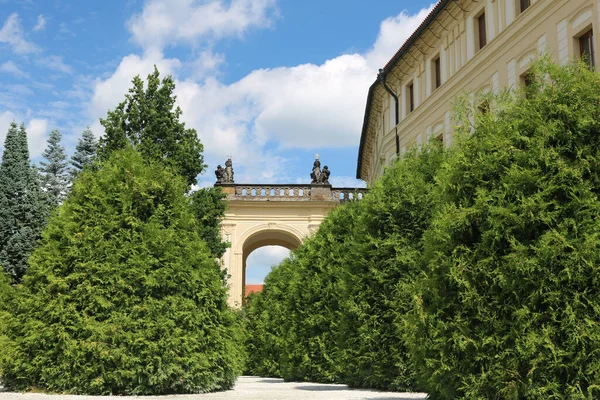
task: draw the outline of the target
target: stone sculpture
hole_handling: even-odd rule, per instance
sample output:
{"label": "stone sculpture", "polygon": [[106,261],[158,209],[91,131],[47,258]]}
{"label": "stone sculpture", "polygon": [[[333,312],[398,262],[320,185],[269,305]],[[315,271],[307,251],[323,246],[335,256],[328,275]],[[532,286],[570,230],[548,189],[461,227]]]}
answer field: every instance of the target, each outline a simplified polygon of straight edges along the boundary
{"label": "stone sculpture", "polygon": [[218,165],[216,171],[215,169],[215,174],[217,179],[216,182],[217,184],[221,184],[223,181],[224,174],[225,170],[223,169],[221,165]]}
{"label": "stone sculpture", "polygon": [[223,178],[223,183],[234,183],[234,173],[232,165],[232,161],[230,157],[225,163],[225,168]]}
{"label": "stone sculpture", "polygon": [[316,159],[313,164],[313,168],[310,177],[311,175],[312,182],[311,180],[311,184],[320,183],[319,181],[321,173],[320,166],[320,160]]}
{"label": "stone sculpture", "polygon": [[321,184],[330,185],[329,181],[330,171],[327,166],[324,166],[323,170],[321,170],[320,165],[321,165],[319,159],[315,159],[310,177],[311,175],[311,180],[312,178],[311,184]]}

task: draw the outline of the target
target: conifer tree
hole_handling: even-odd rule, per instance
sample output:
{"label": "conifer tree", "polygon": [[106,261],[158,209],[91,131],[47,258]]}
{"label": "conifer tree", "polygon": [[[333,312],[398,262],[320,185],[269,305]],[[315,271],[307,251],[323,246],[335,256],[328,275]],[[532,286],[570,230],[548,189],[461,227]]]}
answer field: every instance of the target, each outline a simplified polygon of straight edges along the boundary
{"label": "conifer tree", "polygon": [[91,165],[96,155],[98,144],[89,126],[82,132],[81,136],[79,139],[75,149],[76,150],[70,161],[71,167],[69,172],[72,178],[75,178],[87,165]]}
{"label": "conifer tree", "polygon": [[106,119],[99,120],[105,129],[105,135],[99,141],[99,157],[104,160],[108,158],[113,151],[131,145],[146,158],[159,161],[171,166],[192,185],[197,182],[196,177],[205,167],[203,163],[203,146],[198,138],[195,129],[186,129],[185,124],[179,120],[182,113],[181,109],[175,106],[176,97],[173,93],[175,86],[174,80],[170,75],[160,80],[159,70],[155,67],[153,72],[148,75],[146,89],[142,79],[137,75],[133,80],[133,86],[126,95],[126,100],[119,104],[115,110],[109,111]]}
{"label": "conifer tree", "polygon": [[67,158],[64,147],[60,143],[62,136],[58,130],[53,130],[50,134],[48,140],[48,146],[42,155],[47,161],[42,161],[40,170],[41,174],[42,187],[52,208],[58,206],[64,199],[67,192],[69,181],[67,170]]}
{"label": "conifer tree", "polygon": [[43,233],[43,240],[30,258],[30,269],[17,296],[8,338],[12,344],[3,366],[3,383],[8,389],[25,390],[32,387],[55,392],[89,394],[162,394],[207,392],[231,388],[241,368],[241,351],[238,342],[239,329],[236,316],[227,304],[227,290],[220,267],[199,234],[189,200],[184,194],[187,183],[163,164],[145,159],[137,152],[129,148],[115,152],[97,169],[85,169],[75,181],[68,199],[50,219]]}
{"label": "conifer tree", "polygon": [[27,260],[33,248],[40,237],[40,233],[47,213],[43,194],[40,189],[37,171],[30,163],[27,142],[27,136],[24,125],[19,128],[14,121],[10,126],[5,141],[4,150],[0,167],[0,264],[13,280],[20,281],[27,268]]}

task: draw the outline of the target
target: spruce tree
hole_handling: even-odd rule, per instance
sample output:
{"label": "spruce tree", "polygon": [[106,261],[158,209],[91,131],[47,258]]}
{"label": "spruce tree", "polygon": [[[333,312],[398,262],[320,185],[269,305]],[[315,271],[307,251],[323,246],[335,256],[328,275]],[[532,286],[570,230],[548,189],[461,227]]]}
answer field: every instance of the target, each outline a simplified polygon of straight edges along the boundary
{"label": "spruce tree", "polygon": [[70,161],[71,167],[69,172],[73,180],[78,175],[80,171],[84,169],[86,166],[91,165],[96,155],[98,144],[89,126],[82,132],[83,133],[79,139],[75,149],[76,150]]}
{"label": "spruce tree", "polygon": [[199,235],[196,219],[184,194],[187,183],[166,166],[143,158],[138,152],[129,148],[116,152],[97,169],[85,169],[75,181],[68,198],[50,219],[43,233],[43,241],[30,258],[30,269],[18,294],[8,338],[14,345],[5,361],[3,381],[6,388],[21,390],[37,388],[54,392],[88,394],[162,394],[206,392],[232,388],[241,367],[241,351],[238,341],[239,330],[236,314],[227,306],[227,290],[220,267]]}
{"label": "spruce tree", "polygon": [[30,162],[27,141],[27,136],[24,125],[19,128],[14,121],[10,126],[5,141],[4,150],[0,167],[0,264],[13,280],[20,281],[27,268],[27,260],[32,250],[40,237],[40,233],[45,221],[47,208],[44,200],[44,196],[41,190],[37,172]]}
{"label": "spruce tree", "polygon": [[153,73],[149,74],[146,89],[142,79],[137,75],[133,80],[133,85],[123,102],[118,105],[115,110],[109,111],[106,119],[99,120],[105,129],[105,135],[99,141],[99,155],[101,159],[106,160],[114,150],[122,149],[129,144],[137,150],[146,158],[159,161],[171,166],[190,184],[195,184],[197,175],[203,171],[205,167],[203,163],[203,146],[199,140],[195,129],[185,129],[185,123],[179,121],[182,112],[180,108],[175,106],[176,97],[173,93],[175,86],[174,80],[170,75],[160,80],[159,72],[155,66]]}
{"label": "spruce tree", "polygon": [[58,130],[53,130],[50,134],[48,140],[48,146],[42,155],[47,161],[42,161],[40,171],[41,175],[42,187],[48,199],[50,206],[53,208],[59,205],[64,199],[66,195],[69,183],[69,179],[67,171],[67,158],[64,147],[60,143],[62,136]]}

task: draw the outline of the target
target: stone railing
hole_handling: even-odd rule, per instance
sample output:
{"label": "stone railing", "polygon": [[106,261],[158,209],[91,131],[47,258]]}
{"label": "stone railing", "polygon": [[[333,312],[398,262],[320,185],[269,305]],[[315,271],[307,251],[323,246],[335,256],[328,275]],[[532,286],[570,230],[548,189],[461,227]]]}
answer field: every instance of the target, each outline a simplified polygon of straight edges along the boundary
{"label": "stone railing", "polygon": [[331,189],[333,201],[337,201],[341,203],[346,201],[357,200],[362,200],[366,194],[368,190],[365,188],[333,188]]}
{"label": "stone railing", "polygon": [[229,200],[260,201],[329,201],[341,203],[355,199],[360,201],[368,190],[364,188],[333,188],[329,185],[315,184],[317,185],[297,184],[225,184],[221,185]]}
{"label": "stone railing", "polygon": [[[283,200],[294,201],[306,201],[310,200],[310,185],[300,184],[272,185],[266,184],[234,184],[233,197],[230,193],[230,199],[243,200],[275,200],[279,201]],[[222,186],[227,187],[227,185]]]}

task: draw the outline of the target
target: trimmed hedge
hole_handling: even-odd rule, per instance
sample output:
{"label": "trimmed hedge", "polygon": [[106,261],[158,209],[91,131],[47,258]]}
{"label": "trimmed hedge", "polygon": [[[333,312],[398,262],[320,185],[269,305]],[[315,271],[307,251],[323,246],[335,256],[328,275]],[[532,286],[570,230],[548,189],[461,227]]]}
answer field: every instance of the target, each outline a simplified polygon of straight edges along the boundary
{"label": "trimmed hedge", "polygon": [[17,304],[8,334],[15,344],[4,366],[4,384],[11,390],[39,389],[44,391],[83,394],[144,394],[196,393],[227,389],[232,387],[241,368],[242,356],[238,340],[240,328],[237,317],[226,304],[226,288],[220,268],[199,236],[196,219],[185,194],[187,183],[159,163],[143,159],[134,149],[116,151],[97,171],[84,170],[75,182],[69,197],[50,220],[44,231],[42,245],[31,255],[29,271],[17,296]]}
{"label": "trimmed hedge", "polygon": [[[428,273],[421,283],[411,347],[423,385],[434,399],[531,399],[548,398],[591,399],[600,397],[600,199],[600,77],[582,65],[559,67],[542,60],[534,66],[535,82],[516,102],[511,98],[497,100],[496,112],[476,116],[473,136],[459,145],[438,178],[439,210],[427,234],[424,268]],[[465,135],[472,129],[463,111],[458,127]]]}
{"label": "trimmed hedge", "polygon": [[325,220],[318,232],[268,277],[264,291],[248,304],[248,323],[257,325],[261,340],[248,339],[257,353],[267,349],[272,374],[298,380],[342,381],[356,387],[426,391],[434,399],[526,399],[555,398],[591,399],[600,397],[600,199],[600,76],[580,63],[560,68],[544,59],[532,65],[535,82],[522,93],[507,92],[481,99],[491,106],[485,112],[467,97],[457,100],[455,141],[450,151],[432,147],[409,153],[387,170],[368,196],[355,207],[340,207]]}

